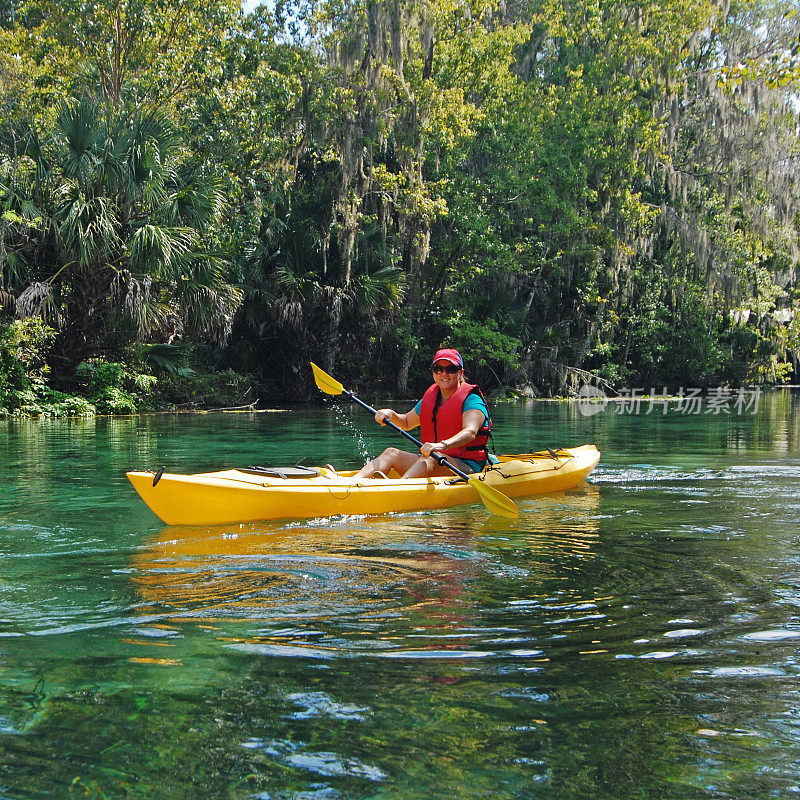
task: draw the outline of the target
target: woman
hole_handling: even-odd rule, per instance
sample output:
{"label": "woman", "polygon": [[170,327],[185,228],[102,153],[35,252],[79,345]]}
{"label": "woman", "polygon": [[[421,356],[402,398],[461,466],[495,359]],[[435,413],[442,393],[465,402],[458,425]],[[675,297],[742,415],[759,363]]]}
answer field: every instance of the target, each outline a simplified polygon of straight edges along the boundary
{"label": "woman", "polygon": [[379,409],[374,417],[380,425],[388,420],[407,432],[421,425],[422,446],[418,455],[392,447],[388,448],[378,457],[370,461],[356,474],[355,478],[369,478],[380,472],[387,476],[393,468],[405,479],[453,474],[448,468],[440,465],[430,454],[434,450],[447,456],[453,464],[468,473],[482,471],[489,457],[486,445],[492,424],[485,399],[477,386],[465,382],[462,358],[457,350],[448,348],[437,351],[432,363],[433,383],[412,411],[400,414],[391,409]]}

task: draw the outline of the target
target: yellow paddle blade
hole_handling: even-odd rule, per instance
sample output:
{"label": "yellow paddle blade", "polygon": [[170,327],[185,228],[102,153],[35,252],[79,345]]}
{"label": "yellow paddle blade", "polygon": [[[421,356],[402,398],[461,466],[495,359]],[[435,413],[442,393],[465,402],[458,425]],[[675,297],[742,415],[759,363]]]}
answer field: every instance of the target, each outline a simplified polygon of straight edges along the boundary
{"label": "yellow paddle blade", "polygon": [[475,488],[487,508],[492,514],[512,519],[518,518],[519,514],[518,508],[514,502],[500,491],[482,481],[476,476],[470,476],[468,480],[469,484]]}
{"label": "yellow paddle blade", "polygon": [[321,368],[312,362],[310,362],[313,372],[316,385],[323,392],[332,395],[340,395],[344,390],[343,385],[321,369]]}

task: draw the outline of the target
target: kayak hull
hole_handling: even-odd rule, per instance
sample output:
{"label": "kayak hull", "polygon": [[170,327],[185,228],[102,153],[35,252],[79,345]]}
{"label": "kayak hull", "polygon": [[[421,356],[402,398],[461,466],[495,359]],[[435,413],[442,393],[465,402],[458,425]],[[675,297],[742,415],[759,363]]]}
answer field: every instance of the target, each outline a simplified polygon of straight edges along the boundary
{"label": "kayak hull", "polygon": [[[454,476],[403,480],[399,478],[375,478],[354,480],[352,472],[337,472],[330,468],[319,468],[319,474],[311,477],[293,478],[274,477],[236,469],[190,475],[163,473],[154,486],[154,472],[128,472],[127,476],[138,493],[154,513],[167,525],[209,525],[282,519],[299,519],[340,515],[367,515],[435,509],[480,502],[480,496],[474,488]],[[562,491],[580,484],[598,464],[600,454],[592,444],[560,450],[500,457],[502,463],[485,469],[480,478],[512,498]]]}

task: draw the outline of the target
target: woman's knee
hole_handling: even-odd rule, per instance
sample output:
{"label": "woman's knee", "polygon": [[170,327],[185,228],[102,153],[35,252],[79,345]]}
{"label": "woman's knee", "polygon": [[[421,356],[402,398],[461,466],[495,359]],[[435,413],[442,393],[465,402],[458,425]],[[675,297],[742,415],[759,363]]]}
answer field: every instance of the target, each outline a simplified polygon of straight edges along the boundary
{"label": "woman's knee", "polygon": [[374,461],[378,469],[387,470],[405,463],[407,454],[395,447],[387,447]]}
{"label": "woman's knee", "polygon": [[402,477],[409,478],[413,478],[430,476],[436,465],[435,460],[429,457],[421,457],[412,463]]}

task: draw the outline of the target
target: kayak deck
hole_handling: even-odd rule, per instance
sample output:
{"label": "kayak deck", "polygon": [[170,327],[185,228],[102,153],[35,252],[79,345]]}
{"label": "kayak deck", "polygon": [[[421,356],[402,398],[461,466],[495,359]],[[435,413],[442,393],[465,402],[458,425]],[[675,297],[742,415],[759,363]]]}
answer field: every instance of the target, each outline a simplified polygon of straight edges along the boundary
{"label": "kayak deck", "polygon": [[[355,471],[337,471],[327,466],[308,469],[308,477],[286,477],[275,473],[281,470],[233,469],[190,475],[163,473],[157,481],[153,472],[128,472],[127,476],[138,493],[155,514],[168,525],[208,525],[281,519],[299,519],[346,514],[365,515],[443,508],[480,501],[478,491],[456,476],[404,479],[391,475],[386,478],[354,479]],[[511,498],[562,491],[580,484],[599,462],[600,454],[593,444],[578,447],[534,453],[499,456],[500,463],[486,468],[479,477]],[[287,468],[286,475],[295,474],[294,468]]]}

